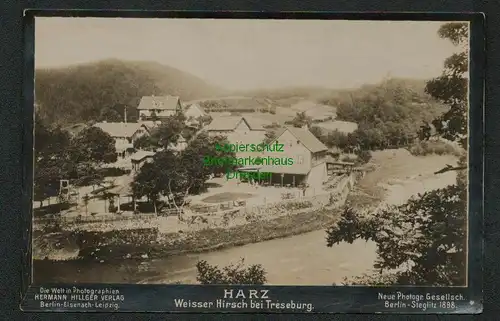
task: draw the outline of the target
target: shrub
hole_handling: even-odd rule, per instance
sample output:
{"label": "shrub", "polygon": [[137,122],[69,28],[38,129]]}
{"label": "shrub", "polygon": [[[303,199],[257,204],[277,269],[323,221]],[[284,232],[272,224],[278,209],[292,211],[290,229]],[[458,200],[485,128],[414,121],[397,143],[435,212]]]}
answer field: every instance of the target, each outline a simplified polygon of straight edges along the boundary
{"label": "shrub", "polygon": [[230,284],[261,285],[266,282],[266,272],[260,264],[243,267],[244,259],[242,259],[236,264],[232,264],[222,268],[208,264],[205,260],[200,261],[196,264],[197,272],[197,281],[203,284]]}
{"label": "shrub", "polygon": [[118,211],[118,208],[119,207],[115,206],[114,200],[112,199],[109,200],[109,205],[108,209],[110,213],[114,213]]}
{"label": "shrub", "polygon": [[372,156],[371,157],[371,152],[366,150],[361,150],[356,153],[356,154],[358,157],[357,162],[363,164],[365,164],[369,162]]}
{"label": "shrub", "polygon": [[117,177],[125,175],[130,173],[130,170],[128,170],[116,167],[110,167],[108,168],[104,168],[100,169],[100,174],[104,177]]}
{"label": "shrub", "polygon": [[464,153],[459,148],[440,140],[434,141],[421,141],[415,144],[408,149],[410,153],[415,156],[438,155],[444,155],[448,154],[451,155],[460,156]]}

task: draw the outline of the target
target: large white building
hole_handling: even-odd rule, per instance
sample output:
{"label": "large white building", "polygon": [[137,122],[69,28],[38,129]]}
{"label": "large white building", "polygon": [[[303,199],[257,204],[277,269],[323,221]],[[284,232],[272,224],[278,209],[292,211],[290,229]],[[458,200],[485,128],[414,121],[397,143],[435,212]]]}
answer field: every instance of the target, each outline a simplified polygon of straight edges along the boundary
{"label": "large white building", "polygon": [[182,112],[182,107],[180,99],[178,96],[156,96],[143,96],[137,108],[139,113],[139,120],[151,120],[158,116],[158,118],[172,116],[178,112]]}
{"label": "large white building", "polygon": [[133,149],[133,143],[140,137],[145,135],[149,135],[149,129],[144,125],[140,123],[127,123],[119,122],[121,123],[111,122],[100,122],[93,125],[98,128],[99,128],[111,136],[115,141],[115,147],[117,152],[120,157],[124,157],[128,155]]}

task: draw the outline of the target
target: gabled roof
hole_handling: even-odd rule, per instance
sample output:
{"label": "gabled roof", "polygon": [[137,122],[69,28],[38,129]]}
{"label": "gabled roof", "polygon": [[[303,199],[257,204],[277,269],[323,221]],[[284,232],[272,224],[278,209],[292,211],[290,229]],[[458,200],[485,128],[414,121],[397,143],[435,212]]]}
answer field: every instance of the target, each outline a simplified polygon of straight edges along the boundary
{"label": "gabled roof", "polygon": [[208,131],[231,131],[235,129],[242,121],[246,123],[248,127],[252,130],[265,130],[261,123],[257,120],[253,118],[249,117],[237,116],[221,116],[213,119],[211,123],[205,128]]}
{"label": "gabled roof", "polygon": [[217,117],[212,120],[212,121],[206,128],[207,131],[230,131],[235,129],[242,119],[242,117],[226,116],[220,116],[222,117]]}
{"label": "gabled roof", "polygon": [[149,110],[153,109],[164,110],[176,110],[181,98],[177,96],[143,96],[137,108],[139,110]]}
{"label": "gabled roof", "polygon": [[198,104],[196,103],[194,103],[190,105],[185,109],[185,112],[187,112],[191,109],[197,109],[203,114],[207,114],[203,108]]}
{"label": "gabled roof", "polygon": [[138,151],[132,155],[131,156],[131,160],[134,161],[140,161],[148,157],[153,157],[155,154],[155,152],[143,150],[140,150]]}
{"label": "gabled roof", "polygon": [[150,130],[160,126],[161,125],[161,121],[141,121],[141,125],[142,124],[148,128]]}
{"label": "gabled roof", "polygon": [[286,131],[288,131],[309,150],[313,153],[324,151],[329,149],[307,129],[292,127],[285,127],[277,136],[277,137],[274,141],[278,140]]}
{"label": "gabled roof", "polygon": [[252,130],[265,130],[264,126],[267,126],[272,125],[272,121],[255,117],[251,116],[243,116],[249,125]]}
{"label": "gabled roof", "polygon": [[102,123],[97,123],[92,126],[97,127],[107,133],[112,137],[122,137],[129,138],[133,136],[142,126],[147,130],[149,129],[141,123],[126,123],[120,122],[122,123],[110,122],[100,122]]}

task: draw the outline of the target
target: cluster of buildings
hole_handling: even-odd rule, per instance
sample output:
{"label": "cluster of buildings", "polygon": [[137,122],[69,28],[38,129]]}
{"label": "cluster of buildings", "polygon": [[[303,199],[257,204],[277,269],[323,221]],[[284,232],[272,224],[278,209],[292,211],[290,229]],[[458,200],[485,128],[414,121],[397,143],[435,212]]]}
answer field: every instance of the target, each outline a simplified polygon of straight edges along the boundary
{"label": "cluster of buildings", "polygon": [[[252,116],[217,116],[207,125],[203,126],[198,120],[203,117],[208,115],[197,102],[184,106],[179,97],[171,96],[144,96],[137,107],[139,117],[137,122],[132,123],[124,122],[102,122],[94,124],[115,139],[115,147],[120,157],[118,162],[112,166],[129,167],[134,172],[138,170],[142,164],[151,160],[155,153],[154,151],[138,150],[134,147],[134,142],[145,135],[150,135],[153,129],[160,124],[162,118],[172,116],[178,113],[183,113],[189,126],[195,127],[197,131],[203,131],[212,136],[226,136],[229,142],[233,144],[257,144],[264,141],[267,132],[266,127],[272,123]],[[258,182],[264,184],[293,186],[310,185],[326,182],[330,173],[329,168],[339,165],[332,156],[332,152],[310,132],[307,126],[303,128],[298,128],[286,126],[281,128],[277,134],[275,140],[284,145],[284,152],[262,152],[261,156],[253,152],[237,152],[237,157],[256,156],[271,157],[290,157],[294,159],[293,165],[265,165],[239,168],[240,172],[260,172],[271,173],[267,182]],[[315,123],[328,125],[336,117],[331,109],[326,110],[321,106],[296,106],[295,108],[301,107],[309,116],[314,114],[324,120]],[[170,147],[179,151],[187,146],[187,140],[179,134],[177,142]],[[345,125],[347,131],[353,131],[357,127],[349,124]]]}

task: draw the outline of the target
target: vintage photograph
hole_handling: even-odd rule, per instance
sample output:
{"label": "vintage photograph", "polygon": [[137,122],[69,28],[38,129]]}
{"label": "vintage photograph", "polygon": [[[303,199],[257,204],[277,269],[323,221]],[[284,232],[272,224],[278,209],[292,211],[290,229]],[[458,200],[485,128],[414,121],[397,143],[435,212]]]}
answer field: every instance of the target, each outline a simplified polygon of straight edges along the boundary
{"label": "vintage photograph", "polygon": [[89,18],[35,17],[34,171],[32,252],[34,284],[63,283],[316,285],[369,285],[467,286],[467,171],[469,68],[469,22],[411,21],[151,18]]}

